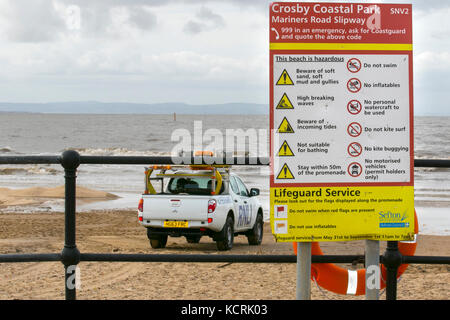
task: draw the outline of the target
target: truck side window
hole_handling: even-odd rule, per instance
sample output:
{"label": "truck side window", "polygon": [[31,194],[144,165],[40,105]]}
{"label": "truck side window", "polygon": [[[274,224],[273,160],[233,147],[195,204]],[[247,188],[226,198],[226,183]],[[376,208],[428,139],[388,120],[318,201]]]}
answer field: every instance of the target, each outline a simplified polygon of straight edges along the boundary
{"label": "truck side window", "polygon": [[[207,194],[209,194],[212,188],[212,180],[208,180],[207,186],[206,190],[207,188],[208,192]],[[219,191],[219,194],[222,194],[224,192],[225,188],[224,184],[223,182]]]}
{"label": "truck side window", "polygon": [[245,185],[240,179],[241,178],[236,177],[236,181],[238,185],[240,192],[239,194],[242,196],[248,197],[249,195],[248,191]]}
{"label": "truck side window", "polygon": [[232,175],[230,178],[230,185],[233,192],[238,195],[240,194],[239,189],[236,182],[235,178]]}

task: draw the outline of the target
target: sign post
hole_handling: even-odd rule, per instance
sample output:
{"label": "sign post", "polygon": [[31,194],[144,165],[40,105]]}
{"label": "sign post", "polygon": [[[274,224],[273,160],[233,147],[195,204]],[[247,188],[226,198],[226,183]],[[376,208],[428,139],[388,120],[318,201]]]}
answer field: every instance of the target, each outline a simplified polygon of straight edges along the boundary
{"label": "sign post", "polygon": [[310,300],[311,294],[310,280],[311,276],[311,242],[297,242],[297,277],[296,296],[297,300]]}
{"label": "sign post", "polygon": [[413,101],[412,68],[412,19],[411,4],[341,3],[289,3],[275,2],[270,5],[270,89],[271,165],[270,194],[272,231],[277,241],[295,242],[367,240],[386,240],[393,241],[412,240],[414,236]]}

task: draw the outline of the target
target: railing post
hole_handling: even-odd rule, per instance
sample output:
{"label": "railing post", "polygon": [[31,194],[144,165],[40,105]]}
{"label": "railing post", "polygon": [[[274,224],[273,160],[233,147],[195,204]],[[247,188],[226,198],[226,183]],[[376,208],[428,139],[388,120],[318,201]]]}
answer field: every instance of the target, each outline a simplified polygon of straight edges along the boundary
{"label": "railing post", "polygon": [[402,262],[402,256],[398,248],[398,241],[387,241],[387,247],[385,253],[383,257],[383,263],[386,268],[386,300],[396,300],[397,294],[397,276],[398,268]]}
{"label": "railing post", "polygon": [[80,260],[80,253],[76,246],[76,172],[80,162],[80,155],[75,151],[70,150],[63,152],[60,160],[65,172],[65,241],[61,256],[61,261],[64,265],[65,269],[65,296],[66,300],[76,300],[76,294],[75,277],[76,267]]}

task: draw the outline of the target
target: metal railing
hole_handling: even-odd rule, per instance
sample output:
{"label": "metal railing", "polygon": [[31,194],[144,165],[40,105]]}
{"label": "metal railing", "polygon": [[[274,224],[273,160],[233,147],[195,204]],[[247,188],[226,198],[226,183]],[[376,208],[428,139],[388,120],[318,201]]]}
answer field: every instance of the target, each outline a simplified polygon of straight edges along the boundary
{"label": "metal railing", "polygon": [[[83,156],[75,151],[69,150],[64,152],[59,156],[0,156],[0,165],[9,164],[61,164],[65,173],[65,235],[64,246],[61,253],[21,254],[0,254],[0,263],[47,262],[61,261],[65,269],[65,299],[70,300],[76,299],[76,288],[68,285],[68,280],[74,278],[75,269],[68,267],[77,265],[80,261],[103,262],[171,262],[204,263],[224,262],[231,263],[296,263],[298,258],[294,255],[237,255],[227,254],[223,255],[211,254],[119,254],[97,253],[81,253],[76,246],[76,176],[77,168],[82,164],[142,165],[157,164],[181,164],[180,158],[173,158],[169,156]],[[385,253],[380,258],[380,262],[387,268],[386,289],[386,300],[395,300],[397,292],[397,269],[402,264],[450,264],[450,257],[444,256],[402,256],[398,249],[398,241],[388,241]],[[269,165],[269,158],[233,157],[214,158],[190,157],[189,162],[196,164],[209,164],[216,163],[236,165]],[[364,255],[313,255],[311,263],[344,263],[363,262],[365,259]],[[414,163],[415,167],[429,167],[450,168],[450,160],[428,159],[415,159]]]}

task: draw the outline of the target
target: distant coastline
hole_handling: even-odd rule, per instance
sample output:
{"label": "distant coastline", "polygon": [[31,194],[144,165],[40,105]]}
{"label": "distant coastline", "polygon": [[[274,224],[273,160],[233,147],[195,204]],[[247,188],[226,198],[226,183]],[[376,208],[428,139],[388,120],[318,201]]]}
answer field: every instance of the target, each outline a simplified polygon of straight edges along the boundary
{"label": "distant coastline", "polygon": [[63,114],[174,114],[244,114],[261,115],[268,114],[269,107],[265,104],[245,103],[235,103],[196,105],[181,103],[157,103],[151,104],[129,103],[107,103],[92,101],[84,102],[67,102],[45,103],[4,103],[0,102],[0,112],[23,113],[40,113]]}

